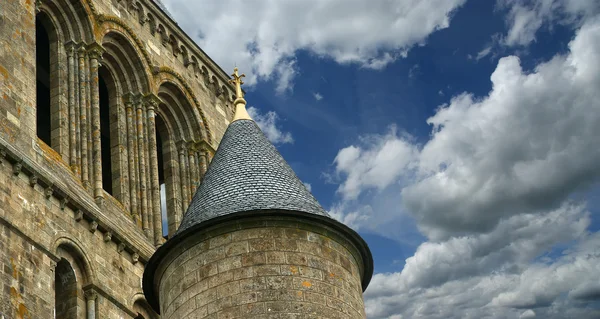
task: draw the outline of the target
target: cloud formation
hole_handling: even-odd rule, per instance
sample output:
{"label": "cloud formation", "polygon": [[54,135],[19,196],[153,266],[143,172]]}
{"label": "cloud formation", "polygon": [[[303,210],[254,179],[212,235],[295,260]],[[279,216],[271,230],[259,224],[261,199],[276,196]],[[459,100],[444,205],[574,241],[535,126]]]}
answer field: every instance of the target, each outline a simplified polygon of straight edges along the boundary
{"label": "cloud formation", "polygon": [[596,1],[578,0],[538,0],[534,1],[524,0],[497,0],[498,7],[508,11],[506,18],[506,22],[509,28],[507,33],[504,37],[502,42],[506,45],[511,46],[524,46],[536,40],[536,34],[542,27],[550,28],[554,23],[574,25],[578,28],[582,23],[600,12],[600,3]]}
{"label": "cloud formation", "polygon": [[571,201],[572,194],[588,189],[600,181],[600,90],[600,17],[586,19],[569,45],[569,52],[540,63],[531,70],[523,70],[517,56],[501,58],[491,76],[492,89],[486,96],[478,97],[468,93],[458,94],[426,121],[433,127],[429,140],[422,146],[393,128],[384,135],[363,137],[358,143],[340,150],[334,160],[335,175],[339,180],[340,201],[332,207],[333,216],[357,228],[369,228],[394,239],[410,215],[427,241],[420,244],[401,272],[376,274],[365,296],[369,318],[534,318],[595,318],[600,316],[597,306],[600,295],[600,233],[589,232],[591,216],[584,203]]}
{"label": "cloud formation", "polygon": [[247,84],[252,85],[259,80],[277,79],[276,90],[281,93],[293,88],[292,80],[299,70],[294,60],[298,50],[304,50],[318,56],[332,59],[339,63],[355,63],[365,68],[381,69],[401,56],[414,45],[425,41],[432,32],[449,26],[451,15],[466,0],[425,0],[377,1],[347,0],[325,1],[318,0],[262,1],[187,1],[163,0],[165,4],[183,29],[212,57],[225,69],[231,69],[236,62],[247,75]]}
{"label": "cloud formation", "polygon": [[280,128],[278,124],[279,117],[274,111],[270,111],[265,114],[260,113],[258,109],[254,107],[249,107],[247,111],[251,117],[257,124],[272,144],[285,144],[294,142],[293,138],[290,132],[283,132]]}

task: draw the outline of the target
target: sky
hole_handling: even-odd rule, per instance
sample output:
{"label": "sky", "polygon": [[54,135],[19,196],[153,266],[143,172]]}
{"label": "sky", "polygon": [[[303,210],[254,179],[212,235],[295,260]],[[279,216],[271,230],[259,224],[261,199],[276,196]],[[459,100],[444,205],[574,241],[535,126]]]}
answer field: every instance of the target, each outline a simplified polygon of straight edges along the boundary
{"label": "sky", "polygon": [[368,318],[600,318],[600,40],[600,1],[591,0],[247,0],[198,1],[194,0],[162,0],[179,25],[226,71],[237,65],[246,76],[244,86],[250,114],[330,215],[358,231],[368,243],[374,255],[375,274],[364,296]]}

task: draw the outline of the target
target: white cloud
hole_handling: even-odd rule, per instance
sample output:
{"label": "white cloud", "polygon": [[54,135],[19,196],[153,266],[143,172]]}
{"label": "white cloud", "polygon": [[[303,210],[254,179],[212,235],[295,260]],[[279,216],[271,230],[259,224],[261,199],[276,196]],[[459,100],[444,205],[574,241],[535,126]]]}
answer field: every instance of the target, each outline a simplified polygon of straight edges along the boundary
{"label": "white cloud", "polygon": [[293,143],[293,138],[290,132],[283,132],[278,125],[277,121],[280,120],[278,116],[274,111],[270,111],[265,114],[260,113],[260,111],[254,107],[249,107],[247,111],[251,117],[257,124],[272,144],[280,144]]}
{"label": "white cloud", "polygon": [[549,28],[555,23],[579,25],[588,18],[593,17],[600,11],[600,4],[598,1],[580,0],[538,0],[534,1],[524,0],[497,0],[498,8],[509,10],[506,21],[509,29],[502,42],[509,46],[521,46],[526,45],[536,40],[536,33],[545,26]]}
{"label": "white cloud", "polygon": [[312,192],[312,187],[310,183],[307,183],[303,182],[304,186],[306,187],[309,192]]}
{"label": "white cloud", "polygon": [[478,61],[483,58],[487,56],[491,53],[492,49],[492,47],[491,46],[487,46],[479,52],[478,53],[475,57],[475,60]]}
{"label": "white cloud", "polygon": [[345,0],[327,1],[316,0],[264,1],[212,1],[208,2],[165,0],[165,4],[183,29],[218,63],[228,71],[237,63],[247,76],[247,85],[254,85],[258,80],[277,79],[277,92],[283,92],[291,88],[293,78],[298,71],[294,56],[298,50],[305,50],[322,57],[330,58],[339,63],[355,63],[365,68],[381,69],[398,58],[406,55],[406,51],[416,44],[423,43],[431,33],[449,26],[451,15],[466,0],[414,0],[380,1]]}
{"label": "white cloud", "polygon": [[570,196],[597,183],[600,178],[600,90],[600,17],[587,20],[570,43],[568,53],[539,64],[531,71],[522,70],[518,57],[511,56],[500,59],[491,77],[492,89],[487,96],[479,97],[464,93],[452,98],[449,104],[441,106],[427,121],[433,128],[429,141],[419,147],[412,139],[393,130],[383,135],[363,138],[359,143],[340,150],[334,161],[336,176],[341,179],[339,185],[340,200],[331,210],[336,218],[356,228],[367,227],[395,239],[410,215],[428,240],[418,245],[414,256],[407,258],[402,272],[375,274],[365,296],[369,318],[387,318],[394,316],[413,318],[524,318],[532,316],[543,318],[600,318],[600,310],[592,306],[600,297],[600,233],[589,233],[590,215],[583,203],[569,201]]}
{"label": "white cloud", "polygon": [[519,316],[519,319],[524,319],[535,318],[536,315],[534,311],[530,309],[529,309],[525,311]]}
{"label": "white cloud", "polygon": [[397,181],[400,175],[412,167],[417,154],[417,148],[410,143],[408,135],[403,138],[398,136],[395,127],[391,127],[387,135],[381,136],[373,136],[363,137],[361,141],[362,146],[349,146],[339,151],[334,161],[336,173],[344,178],[338,190],[345,199],[356,199],[365,189],[372,188],[382,189]]}
{"label": "white cloud", "polygon": [[315,92],[314,94],[313,92],[313,96],[317,102],[318,101],[319,101],[323,99],[323,97],[319,92]]}

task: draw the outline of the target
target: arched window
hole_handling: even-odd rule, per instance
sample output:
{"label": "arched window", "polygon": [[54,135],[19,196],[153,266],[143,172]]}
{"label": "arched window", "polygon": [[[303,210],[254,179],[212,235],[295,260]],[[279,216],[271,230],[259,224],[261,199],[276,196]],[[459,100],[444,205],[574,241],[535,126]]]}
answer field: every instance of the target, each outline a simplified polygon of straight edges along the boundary
{"label": "arched window", "polygon": [[78,291],[76,276],[75,272],[71,265],[67,260],[63,258],[57,263],[55,271],[55,310],[54,319],[76,319],[78,311],[78,301],[77,299]]}
{"label": "arched window", "polygon": [[110,101],[109,90],[101,71],[99,73],[99,97],[100,117],[101,149],[102,171],[102,179],[103,189],[109,194],[113,195],[113,191],[112,182],[113,178],[112,174],[111,139],[110,106]]}
{"label": "arched window", "polygon": [[51,42],[50,35],[47,29],[48,23],[46,23],[45,16],[39,14],[36,18],[36,131],[39,138],[48,145],[52,147],[51,106],[51,89],[52,85],[51,80],[54,75],[52,71],[51,46]]}
{"label": "arched window", "polygon": [[161,115],[156,116],[156,136],[158,167],[158,173],[160,189],[161,219],[162,227],[162,236],[166,239],[173,234],[176,228],[176,222],[174,214],[177,213],[179,203],[175,194],[174,169],[174,161],[176,161],[176,152],[166,124]]}
{"label": "arched window", "polygon": [[137,315],[134,319],[157,319],[158,317],[155,313],[150,307],[144,299],[140,299],[134,303],[133,308],[134,312],[138,314]]}
{"label": "arched window", "polygon": [[162,140],[160,134],[158,130],[156,130],[157,155],[158,163],[158,173],[160,189],[160,198],[161,214],[162,234],[163,238],[168,239],[169,229],[168,231],[167,198],[167,193],[165,181],[165,166],[163,154],[163,145]]}

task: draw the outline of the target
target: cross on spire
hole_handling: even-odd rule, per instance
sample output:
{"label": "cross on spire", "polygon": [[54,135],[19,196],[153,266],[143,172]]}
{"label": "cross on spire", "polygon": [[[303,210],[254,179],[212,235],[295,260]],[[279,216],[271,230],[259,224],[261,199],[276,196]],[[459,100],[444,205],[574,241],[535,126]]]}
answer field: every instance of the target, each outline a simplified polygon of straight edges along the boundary
{"label": "cross on spire", "polygon": [[241,86],[243,83],[242,78],[245,77],[245,74],[238,75],[238,68],[236,67],[234,68],[234,72],[231,76],[234,78],[229,80],[229,82],[235,85],[236,89],[236,99],[243,99],[243,95],[242,91]]}

